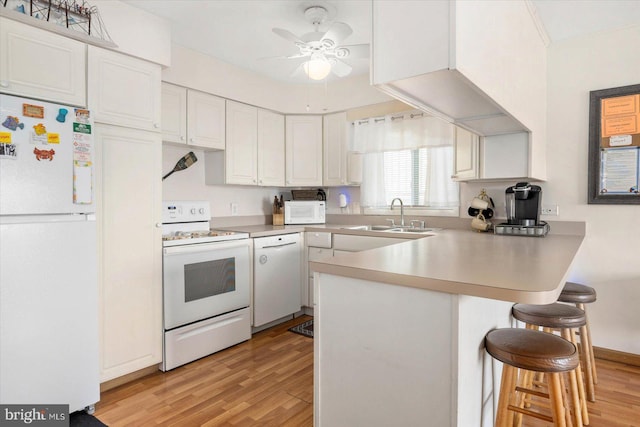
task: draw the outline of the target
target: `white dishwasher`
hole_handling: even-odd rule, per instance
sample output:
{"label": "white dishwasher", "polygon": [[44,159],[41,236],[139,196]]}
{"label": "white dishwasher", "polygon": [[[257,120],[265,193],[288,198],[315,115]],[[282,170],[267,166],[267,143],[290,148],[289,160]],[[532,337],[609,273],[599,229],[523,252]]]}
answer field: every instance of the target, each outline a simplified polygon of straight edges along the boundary
{"label": "white dishwasher", "polygon": [[254,238],[254,327],[263,325],[299,311],[301,307],[301,240],[300,233]]}

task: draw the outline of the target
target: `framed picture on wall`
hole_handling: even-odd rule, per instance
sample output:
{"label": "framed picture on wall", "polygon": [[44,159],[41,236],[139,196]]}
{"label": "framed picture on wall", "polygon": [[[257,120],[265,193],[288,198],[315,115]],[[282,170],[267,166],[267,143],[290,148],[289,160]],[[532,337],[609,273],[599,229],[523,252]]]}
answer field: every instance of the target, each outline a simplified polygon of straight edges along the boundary
{"label": "framed picture on wall", "polygon": [[590,92],[589,133],[588,204],[640,204],[640,84]]}

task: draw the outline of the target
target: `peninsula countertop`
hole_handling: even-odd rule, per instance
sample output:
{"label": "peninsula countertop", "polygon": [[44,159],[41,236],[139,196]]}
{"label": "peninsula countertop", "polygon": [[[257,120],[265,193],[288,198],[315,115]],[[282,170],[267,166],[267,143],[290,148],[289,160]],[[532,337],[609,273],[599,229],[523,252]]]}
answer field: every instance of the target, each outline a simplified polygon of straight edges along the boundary
{"label": "peninsula countertop", "polygon": [[389,284],[521,303],[544,304],[555,302],[567,278],[572,263],[584,239],[583,235],[550,234],[544,237],[505,236],[451,229],[440,231],[434,235],[362,252],[338,255],[321,261],[310,262],[310,269],[317,272]]}

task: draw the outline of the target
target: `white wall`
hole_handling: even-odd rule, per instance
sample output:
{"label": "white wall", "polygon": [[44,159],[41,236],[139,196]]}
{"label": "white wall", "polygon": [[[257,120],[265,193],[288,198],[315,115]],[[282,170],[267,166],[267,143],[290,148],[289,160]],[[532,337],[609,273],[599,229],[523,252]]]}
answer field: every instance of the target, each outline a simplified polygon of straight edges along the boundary
{"label": "white wall", "polygon": [[[390,97],[369,86],[367,74],[341,79],[326,86],[322,83],[298,84],[286,84],[231,65],[220,60],[180,46],[173,45],[171,53],[172,67],[163,70],[162,80],[210,93],[226,98],[287,114],[321,114],[389,101]],[[305,108],[309,104],[309,111]]]}
{"label": "white wall", "polygon": [[[594,287],[598,295],[598,301],[588,307],[594,345],[640,355],[640,216],[640,205],[587,205],[588,161],[589,91],[640,83],[640,26],[630,28],[554,43],[549,47],[548,68],[548,95],[547,182],[538,183],[543,189],[543,204],[559,204],[559,217],[544,217],[549,220],[585,221],[587,225],[586,239],[569,276],[570,280]],[[504,205],[504,189],[515,182],[485,184],[488,192],[498,204]],[[479,191],[483,184],[463,185],[463,203]]]}
{"label": "white wall", "polygon": [[216,227],[215,218],[231,216],[230,204],[235,203],[238,207],[237,216],[271,215],[271,205],[275,195],[279,195],[281,189],[270,187],[260,187],[225,185],[210,186],[205,184],[204,151],[172,146],[164,144],[163,149],[163,175],[169,173],[181,157],[192,150],[199,160],[186,170],[176,172],[164,180],[162,185],[163,195],[163,200],[210,200],[212,218],[212,226]]}
{"label": "white wall", "polygon": [[589,91],[640,83],[640,25],[624,30],[609,32],[552,45],[549,50],[548,111],[548,187],[546,197],[561,204],[561,218],[585,220],[587,224],[587,237],[570,279],[596,287],[599,299],[590,311],[594,345],[632,353],[640,354],[640,256],[640,205],[587,205],[587,182]]}
{"label": "white wall", "polygon": [[97,7],[101,18],[109,34],[118,47],[118,51],[166,66],[171,65],[171,32],[169,23],[164,19],[140,9],[119,1],[109,0],[91,0],[91,5]]}

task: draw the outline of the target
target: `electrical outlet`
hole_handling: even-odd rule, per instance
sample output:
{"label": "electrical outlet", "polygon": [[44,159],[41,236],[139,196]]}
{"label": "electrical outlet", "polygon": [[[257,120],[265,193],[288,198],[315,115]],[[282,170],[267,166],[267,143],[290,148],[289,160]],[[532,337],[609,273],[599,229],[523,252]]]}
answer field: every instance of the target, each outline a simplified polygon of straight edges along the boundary
{"label": "electrical outlet", "polygon": [[554,204],[551,204],[547,205],[542,205],[541,211],[541,215],[559,216],[559,209],[558,205]]}
{"label": "electrical outlet", "polygon": [[233,216],[237,216],[238,214],[238,207],[237,203],[231,203],[230,205],[231,215]]}

